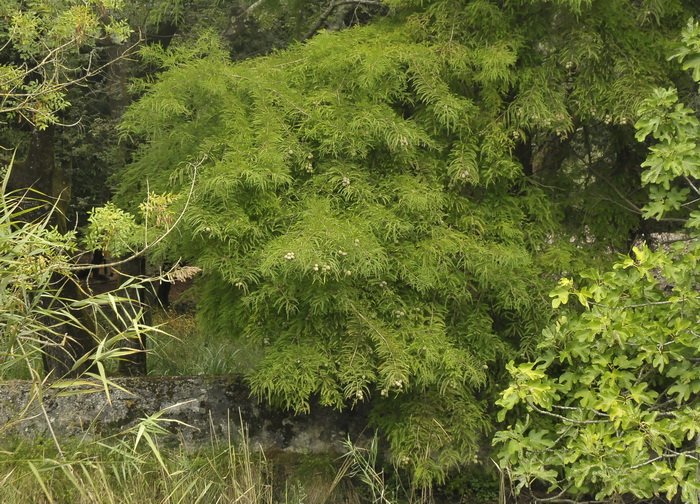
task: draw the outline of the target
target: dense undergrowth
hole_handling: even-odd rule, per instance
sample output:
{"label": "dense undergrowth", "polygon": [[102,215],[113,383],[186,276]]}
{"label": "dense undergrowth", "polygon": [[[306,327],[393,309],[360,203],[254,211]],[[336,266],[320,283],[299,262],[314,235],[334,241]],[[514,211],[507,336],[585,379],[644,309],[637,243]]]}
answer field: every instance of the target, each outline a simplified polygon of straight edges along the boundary
{"label": "dense undergrowth", "polygon": [[[700,384],[697,322],[700,318],[700,126],[697,103],[700,78],[700,26],[691,17],[669,61],[665,59],[682,23],[696,12],[692,0],[425,1],[387,0],[387,17],[360,28],[321,35],[268,57],[233,63],[221,40],[210,33],[188,47],[147,45],[140,57],[159,71],[135,84],[140,96],[124,115],[120,132],[137,148],[121,176],[116,199],[141,217],[109,204],[90,213],[95,233],[59,232],[54,225],[63,193],[30,199],[0,191],[0,379],[32,379],[34,404],[50,425],[43,392],[90,381],[108,392],[114,375],[148,343],[151,375],[244,373],[256,398],[303,413],[315,402],[342,410],[366,402],[383,444],[346,445],[346,456],[330,460],[271,460],[254,453],[244,439],[229,439],[189,451],[163,442],[169,420],[160,411],[118,435],[103,439],[14,441],[2,438],[10,429],[0,424],[0,502],[171,502],[398,503],[503,499],[507,484],[550,502],[700,501]],[[74,260],[79,247],[166,263],[184,260],[203,275],[198,315],[163,312],[150,322],[143,302],[112,292],[91,291]],[[24,64],[45,49],[25,45],[49,32],[52,23],[71,29],[73,18],[35,16],[19,1],[18,20],[5,45],[18,52],[0,72],[28,85],[13,87],[2,113],[13,120],[26,112],[35,140],[68,104],[61,94],[31,84],[31,75],[62,61],[55,49],[35,68]],[[489,437],[499,443],[500,482],[469,468],[477,459],[486,460]],[[668,231],[683,232],[675,244],[631,246]],[[127,280],[137,293],[153,286],[138,273]],[[82,53],[90,44],[70,41],[67,47]],[[31,150],[21,167],[36,167]],[[127,240],[114,241],[119,226]],[[623,256],[612,266],[611,251]]]}
{"label": "dense undergrowth", "polygon": [[95,441],[75,441],[65,444],[60,444],[51,439],[18,442],[12,448],[6,439],[0,455],[0,501],[7,504],[32,502],[69,503],[81,504],[94,503],[158,503],[201,502],[244,503],[301,502],[301,496],[296,488],[282,489],[277,495],[273,494],[271,464],[259,453],[251,453],[247,444],[229,441],[194,450],[160,448],[155,437],[150,438],[150,443],[137,439],[139,427],[117,438]]}
{"label": "dense undergrowth", "polygon": [[451,484],[431,492],[413,489],[394,471],[378,462],[377,438],[362,446],[346,443],[347,453],[339,457],[329,455],[277,454],[267,459],[261,452],[251,450],[249,442],[235,428],[228,440],[212,440],[208,447],[190,448],[161,445],[157,433],[150,431],[148,443],[138,436],[142,426],[149,424],[147,420],[115,437],[98,440],[74,440],[63,442],[48,437],[30,440],[4,439],[0,444],[0,502],[5,504],[36,503],[77,504],[205,503],[278,504],[410,504],[422,502],[459,503],[495,502],[499,495],[499,482],[492,474],[477,470],[456,475]]}
{"label": "dense undergrowth", "polygon": [[48,440],[39,445],[22,445],[13,451],[1,453],[3,483],[0,487],[0,500],[5,503],[47,502],[66,503],[128,503],[163,502],[273,502],[271,486],[264,459],[247,455],[229,447],[195,453],[173,452],[161,452],[162,465],[152,453],[135,451],[124,443],[79,445],[66,457]]}

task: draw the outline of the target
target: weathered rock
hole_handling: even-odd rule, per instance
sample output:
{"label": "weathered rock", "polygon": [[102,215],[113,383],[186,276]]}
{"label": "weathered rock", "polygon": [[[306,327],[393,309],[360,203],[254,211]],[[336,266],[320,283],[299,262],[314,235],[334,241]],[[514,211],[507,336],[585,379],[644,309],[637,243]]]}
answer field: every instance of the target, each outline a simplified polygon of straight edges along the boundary
{"label": "weathered rock", "polygon": [[32,438],[51,435],[51,430],[59,438],[78,436],[106,436],[134,427],[142,419],[163,411],[161,417],[177,421],[161,422],[171,434],[165,440],[174,443],[181,442],[188,446],[195,446],[210,442],[212,438],[224,440],[230,435],[235,440],[243,425],[247,429],[250,446],[257,449],[311,453],[342,452],[341,442],[349,436],[356,440],[367,426],[367,411],[363,408],[342,412],[314,405],[310,414],[295,415],[290,412],[279,411],[250,398],[250,392],[241,375],[209,376],[115,378],[111,381],[117,386],[109,387],[109,401],[100,381],[65,388],[59,381],[41,391],[44,400],[40,403],[36,385],[27,381],[9,381],[0,383],[0,431],[2,435]]}

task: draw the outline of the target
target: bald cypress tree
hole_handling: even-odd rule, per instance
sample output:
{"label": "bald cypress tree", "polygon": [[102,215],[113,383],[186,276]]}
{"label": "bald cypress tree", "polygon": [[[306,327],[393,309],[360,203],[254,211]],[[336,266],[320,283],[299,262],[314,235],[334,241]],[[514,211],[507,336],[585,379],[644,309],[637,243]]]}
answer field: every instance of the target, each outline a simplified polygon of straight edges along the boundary
{"label": "bald cypress tree", "polygon": [[164,253],[184,256],[205,270],[200,319],[206,330],[257,347],[263,355],[248,378],[260,397],[300,411],[308,410],[311,398],[340,409],[371,400],[373,417],[389,441],[395,462],[408,468],[419,485],[441,479],[449,468],[473,459],[480,435],[490,430],[489,410],[502,362],[521,352],[528,352],[549,317],[547,293],[558,274],[596,260],[599,251],[621,248],[641,229],[635,194],[626,191],[637,184],[640,158],[631,127],[639,101],[653,86],[678,78],[663,56],[685,19],[691,2],[581,1],[438,1],[428,2],[392,1],[390,15],[365,27],[318,35],[305,43],[267,57],[231,64],[211,36],[192,49],[150,50],[145,55],[167,69],[124,116],[123,133],[141,141],[137,157],[123,174],[120,199],[125,206],[141,198],[146,189],[181,193],[174,206],[185,204],[193,164],[198,166],[192,198],[179,233]]}

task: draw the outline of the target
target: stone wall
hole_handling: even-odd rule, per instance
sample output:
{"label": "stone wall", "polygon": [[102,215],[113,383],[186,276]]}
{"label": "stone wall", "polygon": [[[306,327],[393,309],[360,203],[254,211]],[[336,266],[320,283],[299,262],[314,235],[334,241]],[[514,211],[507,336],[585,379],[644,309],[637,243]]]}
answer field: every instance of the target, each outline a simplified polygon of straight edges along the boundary
{"label": "stone wall", "polygon": [[100,382],[86,382],[81,385],[65,388],[57,383],[39,392],[36,386],[26,381],[9,381],[0,383],[0,430],[1,435],[31,438],[51,435],[51,430],[58,437],[109,435],[135,426],[141,419],[163,411],[162,417],[178,421],[162,423],[170,432],[165,441],[193,446],[211,442],[212,438],[226,440],[229,435],[236,440],[242,424],[247,428],[250,447],[270,451],[286,451],[306,453],[342,452],[342,441],[350,437],[354,442],[365,433],[370,435],[366,410],[362,408],[342,413],[328,408],[312,406],[310,415],[299,415],[274,409],[251,398],[249,389],[240,375],[212,376],[115,378],[109,390],[109,401]]}

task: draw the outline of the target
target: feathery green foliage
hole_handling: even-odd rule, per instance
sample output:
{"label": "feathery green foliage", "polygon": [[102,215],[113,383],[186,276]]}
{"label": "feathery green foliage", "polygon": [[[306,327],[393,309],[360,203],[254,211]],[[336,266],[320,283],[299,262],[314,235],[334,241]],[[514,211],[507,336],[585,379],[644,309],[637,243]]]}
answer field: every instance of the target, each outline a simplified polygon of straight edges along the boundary
{"label": "feathery green foliage", "polygon": [[[575,239],[618,245],[638,226],[639,215],[622,213],[614,202],[583,209],[582,202],[547,185],[561,182],[567,191],[596,191],[615,175],[635,179],[615,156],[629,146],[639,97],[672,74],[662,57],[689,2],[559,1],[476,1],[392,2],[393,14],[366,27],[319,35],[305,44],[259,59],[232,64],[209,36],[188,55],[149,49],[149,56],[167,68],[155,84],[144,83],[144,96],[124,115],[123,134],[143,140],[136,159],[122,177],[120,202],[134,206],[145,190],[187,192],[190,166],[200,164],[193,200],[177,237],[169,242],[170,254],[184,256],[205,270],[200,316],[205,329],[261,349],[264,354],[249,377],[255,393],[287,407],[305,411],[312,396],[340,409],[371,398],[375,420],[389,439],[395,461],[411,470],[418,485],[441,479],[448,468],[472,459],[479,434],[489,429],[486,399],[500,363],[528,348],[548,318],[544,297],[555,275],[592,260]],[[603,176],[594,176],[579,150],[598,156]],[[618,144],[604,135],[618,131]]]}

